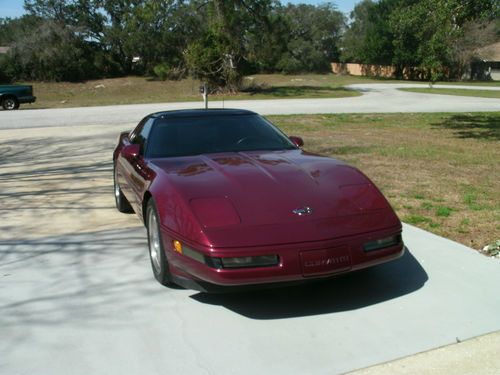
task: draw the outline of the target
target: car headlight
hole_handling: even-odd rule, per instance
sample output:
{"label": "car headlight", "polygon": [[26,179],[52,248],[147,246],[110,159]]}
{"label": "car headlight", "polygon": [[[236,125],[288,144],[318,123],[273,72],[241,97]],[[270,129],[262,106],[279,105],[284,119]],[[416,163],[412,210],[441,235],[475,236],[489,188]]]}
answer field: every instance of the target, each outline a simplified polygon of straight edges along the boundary
{"label": "car headlight", "polygon": [[172,243],[173,250],[178,253],[185,256],[197,261],[201,263],[205,263],[205,260],[206,256],[199,252],[189,247],[177,240],[173,240]]}
{"label": "car headlight", "polygon": [[277,265],[279,262],[279,257],[276,255],[265,255],[263,256],[257,256],[237,257],[233,257],[221,258],[223,268],[233,268],[256,267],[260,267]]}
{"label": "car headlight", "polygon": [[181,255],[185,256],[199,262],[207,265],[212,268],[219,269],[225,268],[230,269],[239,268],[272,266],[280,264],[278,255],[247,256],[245,257],[226,257],[222,258],[216,257],[211,257],[203,254],[189,247],[177,240],[172,240],[172,246],[173,250]]}
{"label": "car headlight", "polygon": [[376,240],[368,242],[363,245],[363,249],[366,253],[367,252],[373,251],[389,247],[399,245],[402,241],[401,233],[397,235],[395,235]]}

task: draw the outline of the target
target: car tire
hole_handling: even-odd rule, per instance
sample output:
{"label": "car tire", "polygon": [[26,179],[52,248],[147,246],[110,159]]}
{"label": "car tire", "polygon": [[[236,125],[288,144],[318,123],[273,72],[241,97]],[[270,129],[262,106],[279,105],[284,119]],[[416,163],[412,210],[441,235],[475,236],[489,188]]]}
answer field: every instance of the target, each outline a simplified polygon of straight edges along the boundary
{"label": "car tire", "polygon": [[114,167],[113,179],[114,183],[114,194],[116,207],[120,212],[125,213],[132,213],[133,209],[126,197],[124,195],[120,188],[117,180],[117,176],[116,167]]}
{"label": "car tire", "polygon": [[148,247],[153,273],[157,281],[164,286],[170,286],[172,283],[172,279],[163,243],[161,234],[159,217],[154,199],[150,198],[147,205],[146,224],[148,239]]}
{"label": "car tire", "polygon": [[2,100],[2,106],[4,110],[14,110],[19,108],[19,104],[18,100],[14,97],[7,97]]}

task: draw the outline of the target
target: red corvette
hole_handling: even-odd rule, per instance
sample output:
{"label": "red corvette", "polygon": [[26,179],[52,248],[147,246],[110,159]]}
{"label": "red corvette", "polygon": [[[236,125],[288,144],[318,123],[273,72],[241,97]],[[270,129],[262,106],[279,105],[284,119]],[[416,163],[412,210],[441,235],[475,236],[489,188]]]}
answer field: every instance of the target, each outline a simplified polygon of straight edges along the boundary
{"label": "red corvette", "polygon": [[114,190],[117,209],[122,212],[135,212],[146,225],[152,269],[157,280],[164,285],[174,283],[190,288],[207,291],[212,287],[294,282],[327,277],[368,267],[400,257],[404,251],[401,233],[401,223],[387,201],[371,181],[358,170],[336,159],[302,151],[303,140],[298,137],[288,137],[263,117],[253,112],[242,110],[180,110],[155,113],[144,118],[132,132],[122,133],[114,153]]}

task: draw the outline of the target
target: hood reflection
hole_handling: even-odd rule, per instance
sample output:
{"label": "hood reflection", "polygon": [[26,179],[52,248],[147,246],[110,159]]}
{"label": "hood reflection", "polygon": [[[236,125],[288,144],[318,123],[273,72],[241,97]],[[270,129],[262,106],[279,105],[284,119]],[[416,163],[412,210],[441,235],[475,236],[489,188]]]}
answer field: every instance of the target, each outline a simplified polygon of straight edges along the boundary
{"label": "hood reflection", "polygon": [[189,165],[186,167],[177,171],[176,170],[177,175],[182,176],[191,176],[200,174],[211,170],[213,169],[206,164],[204,163],[200,163],[198,164],[193,164]]}

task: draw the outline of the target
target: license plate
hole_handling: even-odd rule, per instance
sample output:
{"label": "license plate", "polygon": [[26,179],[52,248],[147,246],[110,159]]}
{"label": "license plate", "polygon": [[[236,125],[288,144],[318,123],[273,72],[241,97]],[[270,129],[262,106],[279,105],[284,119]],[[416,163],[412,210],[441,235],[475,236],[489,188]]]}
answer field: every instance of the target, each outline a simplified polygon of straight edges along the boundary
{"label": "license plate", "polygon": [[300,254],[303,275],[307,276],[327,274],[348,271],[351,267],[351,260],[349,248],[346,246],[328,249],[303,251]]}

